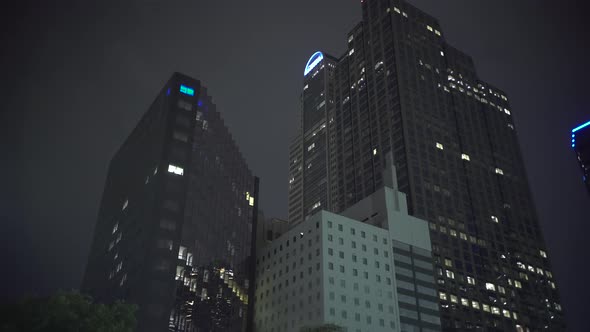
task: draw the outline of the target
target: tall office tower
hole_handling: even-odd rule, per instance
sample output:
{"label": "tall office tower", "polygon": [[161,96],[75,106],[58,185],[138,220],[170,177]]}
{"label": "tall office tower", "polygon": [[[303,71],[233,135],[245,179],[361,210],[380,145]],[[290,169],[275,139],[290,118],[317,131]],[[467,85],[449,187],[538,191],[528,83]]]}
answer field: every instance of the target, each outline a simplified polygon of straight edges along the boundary
{"label": "tall office tower", "polygon": [[[294,141],[290,148],[290,160],[289,221],[293,226],[320,210],[331,210],[329,202],[329,190],[328,183],[330,156],[328,156],[330,131],[328,120],[334,104],[334,72],[337,59],[317,51],[309,60],[305,67],[304,86],[302,97],[303,108],[302,117],[302,133]],[[297,167],[297,171],[293,171],[293,167]],[[297,183],[301,177],[301,183]]]}
{"label": "tall office tower", "polygon": [[253,311],[248,309],[254,266],[249,257],[255,257],[254,241],[257,213],[258,179],[252,174],[205,88],[199,81],[176,72],[163,88],[138,124],[115,155],[110,164],[82,289],[104,303],[122,299],[139,305],[137,331],[243,331],[250,328],[248,319]]}
{"label": "tall office tower", "polygon": [[405,195],[397,190],[392,169],[388,168],[390,175],[385,186],[341,213],[337,214],[322,210],[292,227],[285,233],[269,241],[258,251],[254,322],[256,331],[300,331],[305,327],[314,327],[329,323],[345,327],[348,332],[385,331],[440,331],[441,327],[428,226],[427,222],[408,215]]}
{"label": "tall office tower", "polygon": [[583,173],[583,180],[589,193],[590,193],[590,121],[577,127],[572,130],[572,147],[577,154],[577,158]]}
{"label": "tall office tower", "polygon": [[[508,100],[505,93],[479,78],[471,58],[446,42],[437,20],[402,0],[365,0],[361,2],[363,20],[348,35],[348,50],[338,60],[334,69],[334,92],[329,96],[334,105],[329,111],[330,146],[325,161],[329,166],[327,181],[329,192],[324,195],[330,211],[340,212],[382,187],[383,155],[391,150],[397,167],[400,191],[407,193],[410,214],[430,222],[431,237],[440,297],[442,323],[444,331],[456,331],[480,327],[493,331],[550,329],[557,331],[565,329],[563,314],[528,183]],[[321,61],[305,73],[304,86],[315,77],[327,76],[326,65]],[[304,185],[312,181],[303,173],[303,197],[316,195],[307,191],[315,187]],[[323,100],[303,105],[303,113],[312,112]],[[314,149],[305,140],[302,145],[303,152]],[[304,157],[303,169],[310,167]]]}
{"label": "tall office tower", "polygon": [[303,167],[302,169],[303,161],[303,154],[301,136],[299,133],[293,140],[290,146],[289,161],[289,185],[288,193],[289,197],[288,214],[288,219],[290,223],[295,224],[300,223],[303,217],[302,210],[303,198],[302,194],[303,186],[302,179]]}

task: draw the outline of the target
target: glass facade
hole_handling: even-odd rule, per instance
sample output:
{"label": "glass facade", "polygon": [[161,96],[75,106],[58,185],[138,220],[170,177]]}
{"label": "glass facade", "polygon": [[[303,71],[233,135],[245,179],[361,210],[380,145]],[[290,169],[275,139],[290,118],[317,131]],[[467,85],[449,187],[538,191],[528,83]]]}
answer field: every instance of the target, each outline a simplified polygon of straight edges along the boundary
{"label": "glass facade", "polygon": [[82,289],[104,302],[122,299],[139,305],[138,331],[199,331],[203,330],[242,331],[251,329],[248,318],[251,314],[249,299],[253,290],[250,286],[254,271],[250,258],[255,256],[253,243],[257,214],[258,180],[252,174],[226,127],[205,87],[198,81],[176,72],[111,162],[99,213],[95,236]]}
{"label": "glass facade", "polygon": [[[383,186],[384,156],[392,151],[400,190],[408,195],[408,210],[414,216],[429,221],[435,269],[442,273],[436,281],[438,292],[447,295],[439,298],[443,330],[453,331],[481,327],[492,331],[549,329],[556,331],[565,330],[565,325],[560,300],[530,191],[509,101],[503,91],[479,78],[471,57],[448,44],[437,20],[404,0],[367,0],[361,2],[362,20],[348,35],[348,48],[334,66],[334,106],[328,110],[327,192],[328,210],[339,213]],[[303,173],[303,183],[313,182]],[[484,286],[493,283],[495,291]],[[309,187],[303,186],[304,198]]]}

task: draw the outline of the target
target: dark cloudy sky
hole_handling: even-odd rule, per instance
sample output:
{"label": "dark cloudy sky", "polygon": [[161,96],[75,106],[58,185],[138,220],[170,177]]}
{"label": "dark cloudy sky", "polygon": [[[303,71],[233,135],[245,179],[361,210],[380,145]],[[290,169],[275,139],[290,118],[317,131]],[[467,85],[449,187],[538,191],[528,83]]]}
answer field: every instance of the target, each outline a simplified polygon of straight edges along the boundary
{"label": "dark cloudy sky", "polygon": [[[179,71],[204,81],[253,171],[261,178],[261,203],[266,215],[286,218],[288,145],[297,128],[304,65],[311,54],[319,49],[338,56],[346,49],[346,34],[361,18],[360,0],[160,1],[56,1],[35,3],[29,0],[13,8],[3,6],[1,36],[2,158],[0,191],[2,260],[2,299],[10,299],[28,293],[46,294],[60,288],[79,288],[109,160],[173,71]],[[438,18],[448,41],[473,56],[481,78],[506,91],[510,99],[531,184],[565,309],[574,331],[582,331],[590,311],[584,301],[590,297],[587,281],[590,256],[586,239],[589,232],[590,198],[584,190],[575,157],[569,147],[569,130],[579,123],[590,120],[588,26],[584,22],[582,1],[510,0],[481,1],[465,0],[412,0],[413,4]]]}

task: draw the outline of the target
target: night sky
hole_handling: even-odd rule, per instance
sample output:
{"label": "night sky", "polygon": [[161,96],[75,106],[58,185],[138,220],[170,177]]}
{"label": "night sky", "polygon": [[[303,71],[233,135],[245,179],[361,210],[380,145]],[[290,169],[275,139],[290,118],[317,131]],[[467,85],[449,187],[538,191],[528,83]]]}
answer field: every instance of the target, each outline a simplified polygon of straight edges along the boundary
{"label": "night sky", "polygon": [[[311,54],[318,49],[339,57],[346,49],[346,34],[361,18],[360,0],[236,1],[87,1],[22,2],[13,9],[2,8],[0,92],[3,100],[1,118],[2,165],[0,169],[0,205],[2,256],[2,300],[8,300],[28,294],[47,294],[59,289],[79,288],[83,274],[109,160],[143,114],[174,70],[201,80],[208,89],[252,170],[261,178],[261,204],[266,216],[287,217],[288,146],[298,127],[304,65]],[[571,331],[585,331],[590,293],[588,277],[590,254],[588,247],[590,199],[583,185],[575,156],[569,147],[570,129],[590,119],[588,94],[590,26],[584,22],[582,1],[511,0],[493,1],[453,0],[411,0],[413,4],[439,19],[447,42],[473,56],[480,77],[508,93],[534,197]]]}

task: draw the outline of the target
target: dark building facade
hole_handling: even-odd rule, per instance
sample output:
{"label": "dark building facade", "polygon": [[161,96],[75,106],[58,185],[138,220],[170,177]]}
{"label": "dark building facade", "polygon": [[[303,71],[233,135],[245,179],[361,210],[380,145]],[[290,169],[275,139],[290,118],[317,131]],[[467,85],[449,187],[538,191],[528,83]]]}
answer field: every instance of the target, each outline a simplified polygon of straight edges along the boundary
{"label": "dark building facade", "polygon": [[572,129],[572,147],[576,153],[579,164],[583,174],[583,180],[586,186],[588,192],[590,195],[590,121],[575,127],[577,128]]}
{"label": "dark building facade", "polygon": [[255,257],[255,232],[257,213],[258,179],[252,174],[207,91],[200,81],[175,72],[110,163],[82,289],[104,303],[119,299],[138,304],[138,331],[238,331],[251,330],[249,303],[254,270],[250,257]]}
{"label": "dark building facade", "polygon": [[[303,125],[304,138],[301,142],[303,177],[302,197],[304,202],[301,213],[303,219],[313,213],[314,202],[320,202],[322,208],[338,213],[383,187],[384,155],[391,151],[394,159],[400,191],[407,193],[409,213],[430,223],[433,259],[436,267],[443,331],[460,331],[482,328],[487,331],[565,331],[565,324],[559,297],[529,186],[508,99],[503,91],[480,79],[471,57],[447,43],[438,21],[405,1],[395,0],[365,0],[361,2],[363,20],[348,35],[348,50],[336,61],[326,55],[309,70],[309,66],[318,56],[314,54],[306,66],[304,82]],[[326,150],[314,157],[310,152],[319,145],[306,137],[318,137],[306,131],[306,114],[314,114],[317,123],[314,128],[326,129]],[[304,172],[316,165],[328,165],[322,173]],[[315,113],[325,101],[326,116]],[[412,331],[412,320],[404,321],[406,331]],[[310,82],[318,80],[318,91]],[[288,220],[294,225],[299,220]]]}

